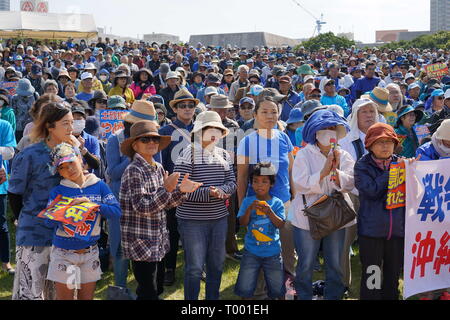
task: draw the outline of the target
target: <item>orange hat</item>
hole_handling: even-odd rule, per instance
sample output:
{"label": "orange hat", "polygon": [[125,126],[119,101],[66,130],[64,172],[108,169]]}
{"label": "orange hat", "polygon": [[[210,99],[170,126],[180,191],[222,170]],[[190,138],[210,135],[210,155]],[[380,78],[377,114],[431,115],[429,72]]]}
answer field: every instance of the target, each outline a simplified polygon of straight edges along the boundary
{"label": "orange hat", "polygon": [[368,149],[372,146],[375,141],[381,138],[389,138],[393,140],[396,146],[399,144],[399,140],[392,126],[389,125],[384,123],[379,122],[373,125],[368,129],[365,140],[365,148]]}

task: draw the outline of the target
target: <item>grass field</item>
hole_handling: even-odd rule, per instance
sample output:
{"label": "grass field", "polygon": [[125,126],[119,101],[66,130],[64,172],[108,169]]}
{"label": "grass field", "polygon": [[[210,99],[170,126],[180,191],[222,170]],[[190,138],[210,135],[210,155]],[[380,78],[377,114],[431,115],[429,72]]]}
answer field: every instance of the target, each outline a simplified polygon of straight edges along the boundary
{"label": "grass field", "polygon": [[[239,268],[239,263],[226,258],[220,291],[222,300],[236,300],[241,298],[234,295],[233,291],[235,283],[237,279]],[[183,252],[181,248],[178,255],[176,275],[176,282],[173,286],[165,287],[165,291],[161,297],[167,300],[183,300]],[[354,255],[351,260],[352,268],[352,284],[349,293],[348,299],[354,300],[359,298],[359,286],[361,274],[361,270],[359,260],[359,251],[357,246],[353,246]],[[1,271],[0,276],[0,300],[10,300],[12,295],[13,277]],[[111,271],[103,274],[102,278],[97,284],[95,299],[100,300],[106,299],[106,291],[108,286],[113,284],[114,280],[113,274]],[[137,285],[131,272],[129,272],[128,281],[128,287],[135,291]],[[324,272],[314,272],[314,280],[325,280]],[[238,240],[239,248],[242,249],[244,233],[242,229],[238,236]],[[203,281],[201,287],[200,299],[204,299],[205,293],[205,286]],[[10,223],[10,229],[14,239],[15,228]],[[14,254],[12,256],[14,261]]]}

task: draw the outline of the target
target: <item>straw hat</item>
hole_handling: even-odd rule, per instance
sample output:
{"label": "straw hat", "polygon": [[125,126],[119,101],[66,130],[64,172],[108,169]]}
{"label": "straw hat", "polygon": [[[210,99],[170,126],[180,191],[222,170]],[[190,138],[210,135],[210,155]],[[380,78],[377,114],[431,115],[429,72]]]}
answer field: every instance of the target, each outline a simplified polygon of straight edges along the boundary
{"label": "straw hat", "polygon": [[159,151],[165,149],[171,142],[171,136],[163,136],[159,135],[158,130],[156,125],[153,121],[143,120],[144,121],[139,121],[134,124],[133,125],[130,130],[130,138],[124,140],[120,147],[123,154],[129,156],[127,157],[133,158],[136,153],[132,146],[134,142],[138,139],[142,137],[160,137]]}
{"label": "straw hat", "polygon": [[194,98],[192,94],[185,88],[183,88],[175,93],[174,98],[174,99],[169,102],[169,106],[173,109],[176,104],[183,101],[193,101],[197,106],[200,101],[200,100]]}
{"label": "straw hat", "polygon": [[153,103],[148,101],[142,100],[136,100],[133,104],[131,108],[130,112],[123,117],[123,120],[130,123],[135,123],[143,120],[154,121],[155,121],[156,124],[157,116]]}
{"label": "straw hat", "polygon": [[389,91],[385,88],[375,87],[371,93],[370,92],[369,99],[370,99],[376,103],[378,107],[378,111],[382,113],[388,112],[392,112],[393,110],[392,106],[391,105],[388,100],[389,95]]}
{"label": "straw hat", "polygon": [[211,127],[216,128],[222,130],[223,133],[222,138],[223,138],[228,135],[230,131],[222,124],[222,121],[218,113],[217,113],[213,111],[204,111],[198,115],[194,124],[194,127],[191,134],[195,134],[202,131],[203,129],[207,127]]}

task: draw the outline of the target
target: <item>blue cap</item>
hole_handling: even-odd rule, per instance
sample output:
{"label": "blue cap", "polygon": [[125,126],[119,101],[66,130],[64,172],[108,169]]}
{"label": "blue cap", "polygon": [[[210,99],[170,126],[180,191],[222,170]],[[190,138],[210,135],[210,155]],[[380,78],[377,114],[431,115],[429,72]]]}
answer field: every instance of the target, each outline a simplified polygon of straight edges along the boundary
{"label": "blue cap", "polygon": [[252,105],[253,106],[255,106],[255,102],[252,98],[246,97],[242,98],[239,102],[239,106],[242,106],[244,103],[248,103]]}
{"label": "blue cap", "polygon": [[420,88],[420,86],[415,82],[411,84],[408,86],[408,91],[412,90],[416,88]]}
{"label": "blue cap", "polygon": [[397,78],[402,79],[404,78],[402,73],[400,72],[396,72],[392,74],[391,73],[391,78]]}
{"label": "blue cap", "polygon": [[441,96],[445,94],[443,90],[441,89],[437,89],[435,90],[431,93],[431,97],[433,98],[437,96]]}
{"label": "blue cap", "polygon": [[303,113],[302,113],[300,108],[295,108],[290,111],[289,117],[286,123],[289,125],[290,124],[304,121],[304,118]]}

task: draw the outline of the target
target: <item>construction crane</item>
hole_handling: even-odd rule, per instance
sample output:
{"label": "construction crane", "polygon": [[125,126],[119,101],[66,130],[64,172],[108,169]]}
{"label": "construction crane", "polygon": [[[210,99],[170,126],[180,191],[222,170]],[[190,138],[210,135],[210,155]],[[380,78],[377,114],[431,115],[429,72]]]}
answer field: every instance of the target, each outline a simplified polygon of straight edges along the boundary
{"label": "construction crane", "polygon": [[318,35],[319,34],[321,34],[322,25],[326,24],[326,23],[323,19],[323,14],[321,14],[321,18],[319,19],[312,13],[306,8],[297,1],[296,0],[292,0],[294,3],[306,12],[312,17],[313,17],[316,22],[316,25],[313,34],[313,38],[315,35],[317,30]]}

